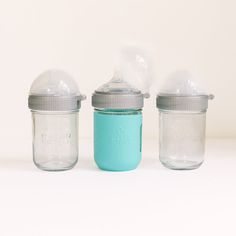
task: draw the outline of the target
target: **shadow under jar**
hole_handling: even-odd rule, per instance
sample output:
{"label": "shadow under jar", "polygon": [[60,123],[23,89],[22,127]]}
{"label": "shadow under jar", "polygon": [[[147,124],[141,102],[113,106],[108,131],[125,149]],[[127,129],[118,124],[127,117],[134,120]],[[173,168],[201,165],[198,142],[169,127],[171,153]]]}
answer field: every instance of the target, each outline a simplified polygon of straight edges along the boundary
{"label": "shadow under jar", "polygon": [[181,170],[196,169],[203,163],[205,150],[205,135],[206,113],[208,105],[208,99],[212,99],[213,95],[203,95],[187,96],[164,94],[159,94],[157,97],[157,106],[159,109],[159,157],[162,164],[168,168],[172,169]]}

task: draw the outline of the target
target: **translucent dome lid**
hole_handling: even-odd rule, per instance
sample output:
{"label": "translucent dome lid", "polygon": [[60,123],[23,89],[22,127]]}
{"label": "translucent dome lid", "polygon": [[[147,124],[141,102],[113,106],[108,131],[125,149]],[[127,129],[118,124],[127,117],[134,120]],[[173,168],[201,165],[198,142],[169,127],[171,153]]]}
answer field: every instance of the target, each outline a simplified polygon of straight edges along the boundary
{"label": "translucent dome lid", "polygon": [[30,88],[29,99],[29,108],[33,110],[56,111],[63,111],[76,110],[80,108],[80,102],[85,99],[85,96],[81,95],[78,88],[77,84],[71,76],[67,73],[61,70],[48,70],[39,75],[34,81]]}
{"label": "translucent dome lid", "polygon": [[64,96],[71,96],[80,95],[80,93],[77,84],[71,76],[67,73],[61,70],[48,70],[39,75],[34,81],[32,85],[31,84],[30,93],[31,95],[35,95]]}
{"label": "translucent dome lid", "polygon": [[187,71],[176,71],[169,76],[166,81],[164,85],[157,96],[156,104],[159,109],[168,110],[194,111],[202,111],[208,109],[208,100],[214,98],[214,95],[209,95],[200,88],[193,80],[193,76]]}
{"label": "translucent dome lid", "polygon": [[194,80],[192,74],[187,71],[183,70],[184,71],[176,71],[171,74],[166,80],[164,85],[160,91],[161,94],[167,94],[189,96],[202,95],[206,95],[206,93],[192,80]]}

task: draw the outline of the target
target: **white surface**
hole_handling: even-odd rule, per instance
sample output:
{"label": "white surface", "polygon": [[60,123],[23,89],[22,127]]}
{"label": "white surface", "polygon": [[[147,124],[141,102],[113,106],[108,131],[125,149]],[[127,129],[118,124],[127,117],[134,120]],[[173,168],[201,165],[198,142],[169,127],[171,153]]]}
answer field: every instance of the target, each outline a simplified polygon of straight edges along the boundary
{"label": "white surface", "polygon": [[169,170],[161,166],[157,157],[157,141],[146,141],[143,146],[143,160],[138,170],[127,172],[106,172],[98,170],[93,161],[91,140],[80,140],[80,158],[76,167],[72,170],[64,172],[44,172],[35,168],[31,159],[30,140],[22,140],[12,148],[6,145],[1,149],[0,158],[0,235],[47,236],[84,235],[149,235],[171,236],[228,235],[236,235],[235,221],[236,207],[236,140],[207,140],[206,160],[203,166],[196,170],[190,171],[177,171]]}
{"label": "white surface", "polygon": [[81,127],[87,127],[79,132],[82,137],[92,138],[92,118],[91,95],[93,91],[112,77],[114,64],[113,58],[116,51],[124,43],[136,43],[146,46],[151,49],[153,53],[157,84],[151,89],[151,98],[145,101],[145,123],[143,134],[145,138],[157,138],[157,112],[155,106],[155,95],[162,81],[173,69],[187,69],[203,81],[199,81],[199,85],[205,87],[208,92],[216,95],[215,100],[209,103],[207,137],[236,137],[236,111],[234,103],[236,96],[235,90],[236,82],[236,71],[235,67],[236,55],[236,0],[106,0],[0,0],[0,81],[1,85],[0,102],[1,111],[0,134],[0,141],[8,135],[16,139],[14,143],[19,139],[31,137],[30,116],[27,107],[27,96],[32,82],[40,73],[50,68],[59,68],[67,71],[75,78],[78,83],[81,93],[87,95],[88,99],[83,102],[80,115]]}

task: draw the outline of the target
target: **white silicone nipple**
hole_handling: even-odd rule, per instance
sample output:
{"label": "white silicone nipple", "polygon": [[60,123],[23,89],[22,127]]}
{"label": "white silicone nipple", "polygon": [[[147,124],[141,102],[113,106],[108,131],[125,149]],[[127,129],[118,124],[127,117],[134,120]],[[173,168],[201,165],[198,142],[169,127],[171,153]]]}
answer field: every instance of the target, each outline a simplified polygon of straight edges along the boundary
{"label": "white silicone nipple", "polygon": [[124,81],[125,81],[139,90],[144,94],[150,95],[149,94],[149,90],[152,83],[153,75],[153,71],[152,64],[150,56],[147,51],[137,47],[125,47],[120,51],[116,70],[120,73]]}

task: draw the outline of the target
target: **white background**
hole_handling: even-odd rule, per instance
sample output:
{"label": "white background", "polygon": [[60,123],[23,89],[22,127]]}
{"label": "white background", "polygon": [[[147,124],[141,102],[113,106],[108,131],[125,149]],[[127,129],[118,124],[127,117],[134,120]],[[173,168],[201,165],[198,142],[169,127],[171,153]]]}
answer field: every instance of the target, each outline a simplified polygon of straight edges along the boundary
{"label": "white background", "polygon": [[155,78],[156,82],[152,88],[150,99],[145,101],[144,116],[144,129],[143,134],[145,138],[158,138],[158,114],[155,104],[155,97],[162,81],[170,72],[176,69],[187,69],[199,77],[204,88],[216,96],[215,100],[210,102],[208,112],[207,137],[236,137],[236,113],[234,108],[236,79],[235,63],[236,59],[236,4],[234,0],[160,0],[88,0],[84,1],[72,0],[20,0],[0,0],[0,79],[1,83],[0,104],[1,109],[0,136],[1,141],[10,136],[14,143],[20,138],[31,138],[31,120],[30,113],[27,107],[27,97],[31,83],[40,73],[49,68],[61,68],[72,74],[78,83],[82,93],[86,94],[88,98],[82,105],[80,116],[80,137],[92,138],[92,119],[91,94],[96,88],[110,79],[113,72],[113,58],[119,48],[124,44],[137,43],[152,50],[155,68]]}
{"label": "white background", "polygon": [[[0,0],[0,105],[1,109],[0,132],[0,235],[48,236],[69,235],[179,235],[183,236],[196,235],[236,235],[235,225],[236,173],[235,169],[236,141],[228,138],[236,138],[236,124],[235,100],[236,72],[235,68],[236,56],[236,2],[231,0],[54,0]],[[93,161],[92,138],[93,125],[91,101],[91,94],[96,88],[111,78],[113,71],[113,58],[119,48],[126,43],[134,43],[143,45],[152,50],[154,60],[156,81],[151,90],[151,98],[145,101],[143,133],[143,161],[137,170],[131,172],[117,173],[99,171]],[[78,83],[82,93],[87,95],[88,99],[83,103],[80,113],[80,138],[79,143],[80,155],[78,165],[71,171],[57,173],[38,171],[32,161],[31,138],[31,121],[30,112],[27,107],[27,98],[31,83],[40,73],[49,68],[61,68],[72,74]],[[216,96],[215,100],[210,101],[207,119],[207,138],[221,138],[207,140],[205,164],[197,170],[185,172],[167,170],[158,161],[158,114],[155,104],[155,96],[164,78],[174,69],[187,69],[197,75],[203,86]]]}

